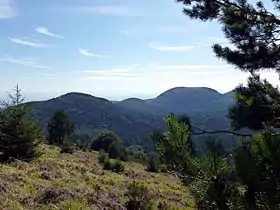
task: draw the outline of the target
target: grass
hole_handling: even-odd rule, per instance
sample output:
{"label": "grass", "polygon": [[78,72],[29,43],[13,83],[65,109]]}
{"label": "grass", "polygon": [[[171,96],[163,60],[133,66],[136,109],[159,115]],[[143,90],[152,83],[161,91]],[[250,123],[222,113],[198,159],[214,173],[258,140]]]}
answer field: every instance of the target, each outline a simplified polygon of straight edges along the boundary
{"label": "grass", "polygon": [[61,154],[58,148],[42,144],[40,150],[44,151],[41,157],[29,163],[18,161],[8,164],[2,164],[0,168],[0,203],[1,209],[13,210],[28,209],[38,209],[55,210],[60,209],[64,210],[111,209],[123,209],[123,204],[127,201],[126,192],[128,184],[134,180],[142,182],[146,185],[153,195],[155,205],[161,202],[174,206],[174,209],[191,209],[192,201],[186,189],[177,178],[168,174],[146,172],[145,166],[135,163],[130,162],[125,164],[125,171],[121,173],[116,173],[104,170],[98,162],[98,154],[94,152],[85,152],[79,151],[72,154]]}

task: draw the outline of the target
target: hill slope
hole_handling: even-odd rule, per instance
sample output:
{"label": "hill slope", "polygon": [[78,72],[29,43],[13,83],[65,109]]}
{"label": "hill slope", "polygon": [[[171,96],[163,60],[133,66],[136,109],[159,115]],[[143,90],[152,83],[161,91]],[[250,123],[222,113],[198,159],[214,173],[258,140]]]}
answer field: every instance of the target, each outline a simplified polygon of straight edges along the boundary
{"label": "hill slope", "polygon": [[[123,205],[127,198],[125,194],[128,185],[133,180],[144,182],[153,195],[154,201],[156,203],[164,201],[171,205],[181,207],[181,209],[191,201],[185,188],[177,178],[167,174],[155,174],[146,172],[144,166],[134,163],[126,163],[125,171],[119,174],[103,170],[97,161],[97,153],[77,152],[72,155],[68,154],[60,154],[59,148],[42,145],[41,149],[44,153],[40,158],[29,163],[19,161],[9,164],[0,164],[0,203],[1,209],[11,209],[15,210],[24,209],[49,209],[76,210],[81,209],[85,210],[92,209],[124,209]],[[184,207],[184,209],[190,209],[192,208]]]}
{"label": "hill slope", "polygon": [[209,130],[225,129],[229,129],[229,124],[226,116],[229,107],[233,102],[233,92],[221,94],[211,88],[199,87],[194,88],[188,87],[177,87],[169,90],[152,99],[144,100],[133,98],[128,99],[118,102],[112,102],[103,98],[99,98],[85,94],[79,93],[71,93],[46,101],[28,103],[32,109],[33,116],[40,120],[46,125],[48,121],[56,110],[61,109],[65,110],[73,121],[77,124],[78,129],[86,133],[92,133],[104,129],[112,130],[122,137],[126,145],[139,144],[148,148],[153,144],[147,135],[155,129],[164,130],[164,122],[163,117],[170,113],[183,114],[187,114],[191,119],[193,124],[197,127]]}
{"label": "hill slope", "polygon": [[45,126],[54,112],[59,109],[65,110],[69,116],[76,124],[78,129],[86,133],[91,133],[95,131],[107,129],[112,130],[119,134],[124,139],[124,143],[127,145],[137,143],[136,141],[144,138],[149,132],[155,128],[159,128],[163,127],[163,122],[160,117],[156,116],[154,117],[147,114],[133,111],[117,105],[105,99],[79,93],[71,93],[46,101],[28,103],[32,110],[33,116],[41,121]]}

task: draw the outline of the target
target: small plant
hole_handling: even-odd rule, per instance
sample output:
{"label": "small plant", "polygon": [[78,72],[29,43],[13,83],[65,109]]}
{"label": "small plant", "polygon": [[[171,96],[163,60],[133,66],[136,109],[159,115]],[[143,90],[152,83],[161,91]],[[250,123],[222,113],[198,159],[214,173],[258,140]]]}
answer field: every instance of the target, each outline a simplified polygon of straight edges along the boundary
{"label": "small plant", "polygon": [[110,170],[117,173],[125,171],[124,170],[124,164],[119,160],[114,160],[107,157],[106,157],[103,163],[103,168],[106,170]]}
{"label": "small plant", "polygon": [[75,152],[75,148],[74,145],[72,145],[67,143],[65,144],[61,147],[61,153],[65,153],[72,154]]}
{"label": "small plant", "polygon": [[151,155],[150,153],[149,160],[147,168],[147,171],[154,172],[160,172],[160,164],[159,157],[156,153],[152,153]]}
{"label": "small plant", "polygon": [[124,170],[125,168],[123,163],[119,160],[115,160],[114,163],[113,171],[116,172],[124,172]]}
{"label": "small plant", "polygon": [[129,210],[149,210],[153,209],[152,198],[152,197],[147,187],[140,183],[135,181],[133,181],[128,187],[127,195],[129,200],[125,203],[126,208]]}
{"label": "small plant", "polygon": [[108,159],[108,155],[107,154],[104,150],[100,150],[99,152],[99,156],[98,157],[99,163],[104,164],[105,160]]}

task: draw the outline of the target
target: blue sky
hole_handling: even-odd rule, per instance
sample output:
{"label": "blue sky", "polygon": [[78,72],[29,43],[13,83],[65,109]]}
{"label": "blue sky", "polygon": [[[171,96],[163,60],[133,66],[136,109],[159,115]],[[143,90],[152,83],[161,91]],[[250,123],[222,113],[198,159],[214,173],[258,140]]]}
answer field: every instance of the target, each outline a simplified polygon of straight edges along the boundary
{"label": "blue sky", "polygon": [[[28,99],[42,99],[69,92],[83,92],[116,100],[132,97],[150,98],[170,88],[178,86],[205,86],[213,88],[221,92],[228,92],[241,82],[245,82],[247,75],[219,60],[215,57],[211,49],[212,43],[228,44],[224,38],[219,25],[215,23],[203,23],[191,20],[182,14],[182,5],[176,3],[172,0],[93,0],[0,0],[0,66],[1,78],[0,89],[2,93],[11,90],[16,84],[20,85]],[[278,77],[271,73],[265,73],[264,76],[274,83],[278,83]]]}

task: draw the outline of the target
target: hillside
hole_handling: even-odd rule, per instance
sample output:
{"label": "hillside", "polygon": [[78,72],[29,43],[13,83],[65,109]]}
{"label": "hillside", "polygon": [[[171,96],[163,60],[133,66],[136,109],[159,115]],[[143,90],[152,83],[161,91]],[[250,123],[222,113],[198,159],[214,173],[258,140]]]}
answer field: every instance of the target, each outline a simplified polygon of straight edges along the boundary
{"label": "hillside", "polygon": [[209,130],[222,129],[229,129],[229,124],[226,116],[229,107],[233,102],[233,92],[222,94],[212,89],[204,87],[178,87],[169,90],[152,99],[147,100],[143,100],[135,98],[131,98],[117,102],[112,102],[103,98],[98,98],[90,95],[79,93],[70,93],[47,101],[33,102],[29,103],[34,117],[38,119],[45,125],[56,110],[61,109],[65,110],[71,118],[76,124],[79,131],[91,134],[104,129],[112,130],[122,137],[125,145],[139,144],[148,148],[153,144],[148,136],[150,132],[156,129],[164,130],[164,122],[163,118],[170,113],[181,114],[187,114],[191,119],[193,124],[197,127]]}
{"label": "hillside", "polygon": [[124,209],[123,206],[127,199],[126,193],[128,184],[134,180],[145,183],[154,198],[153,201],[156,204],[163,201],[179,209],[193,209],[187,205],[191,204],[191,200],[186,189],[177,178],[167,174],[145,172],[145,166],[134,163],[125,163],[125,171],[121,174],[103,170],[99,164],[97,158],[97,154],[93,152],[84,152],[78,151],[72,155],[68,154],[61,154],[58,148],[45,145],[41,145],[41,149],[44,154],[39,158],[29,163],[18,161],[8,164],[1,164],[0,171],[0,203],[1,209],[13,210],[26,209],[47,209],[51,210],[58,209],[66,210],[91,209]]}

